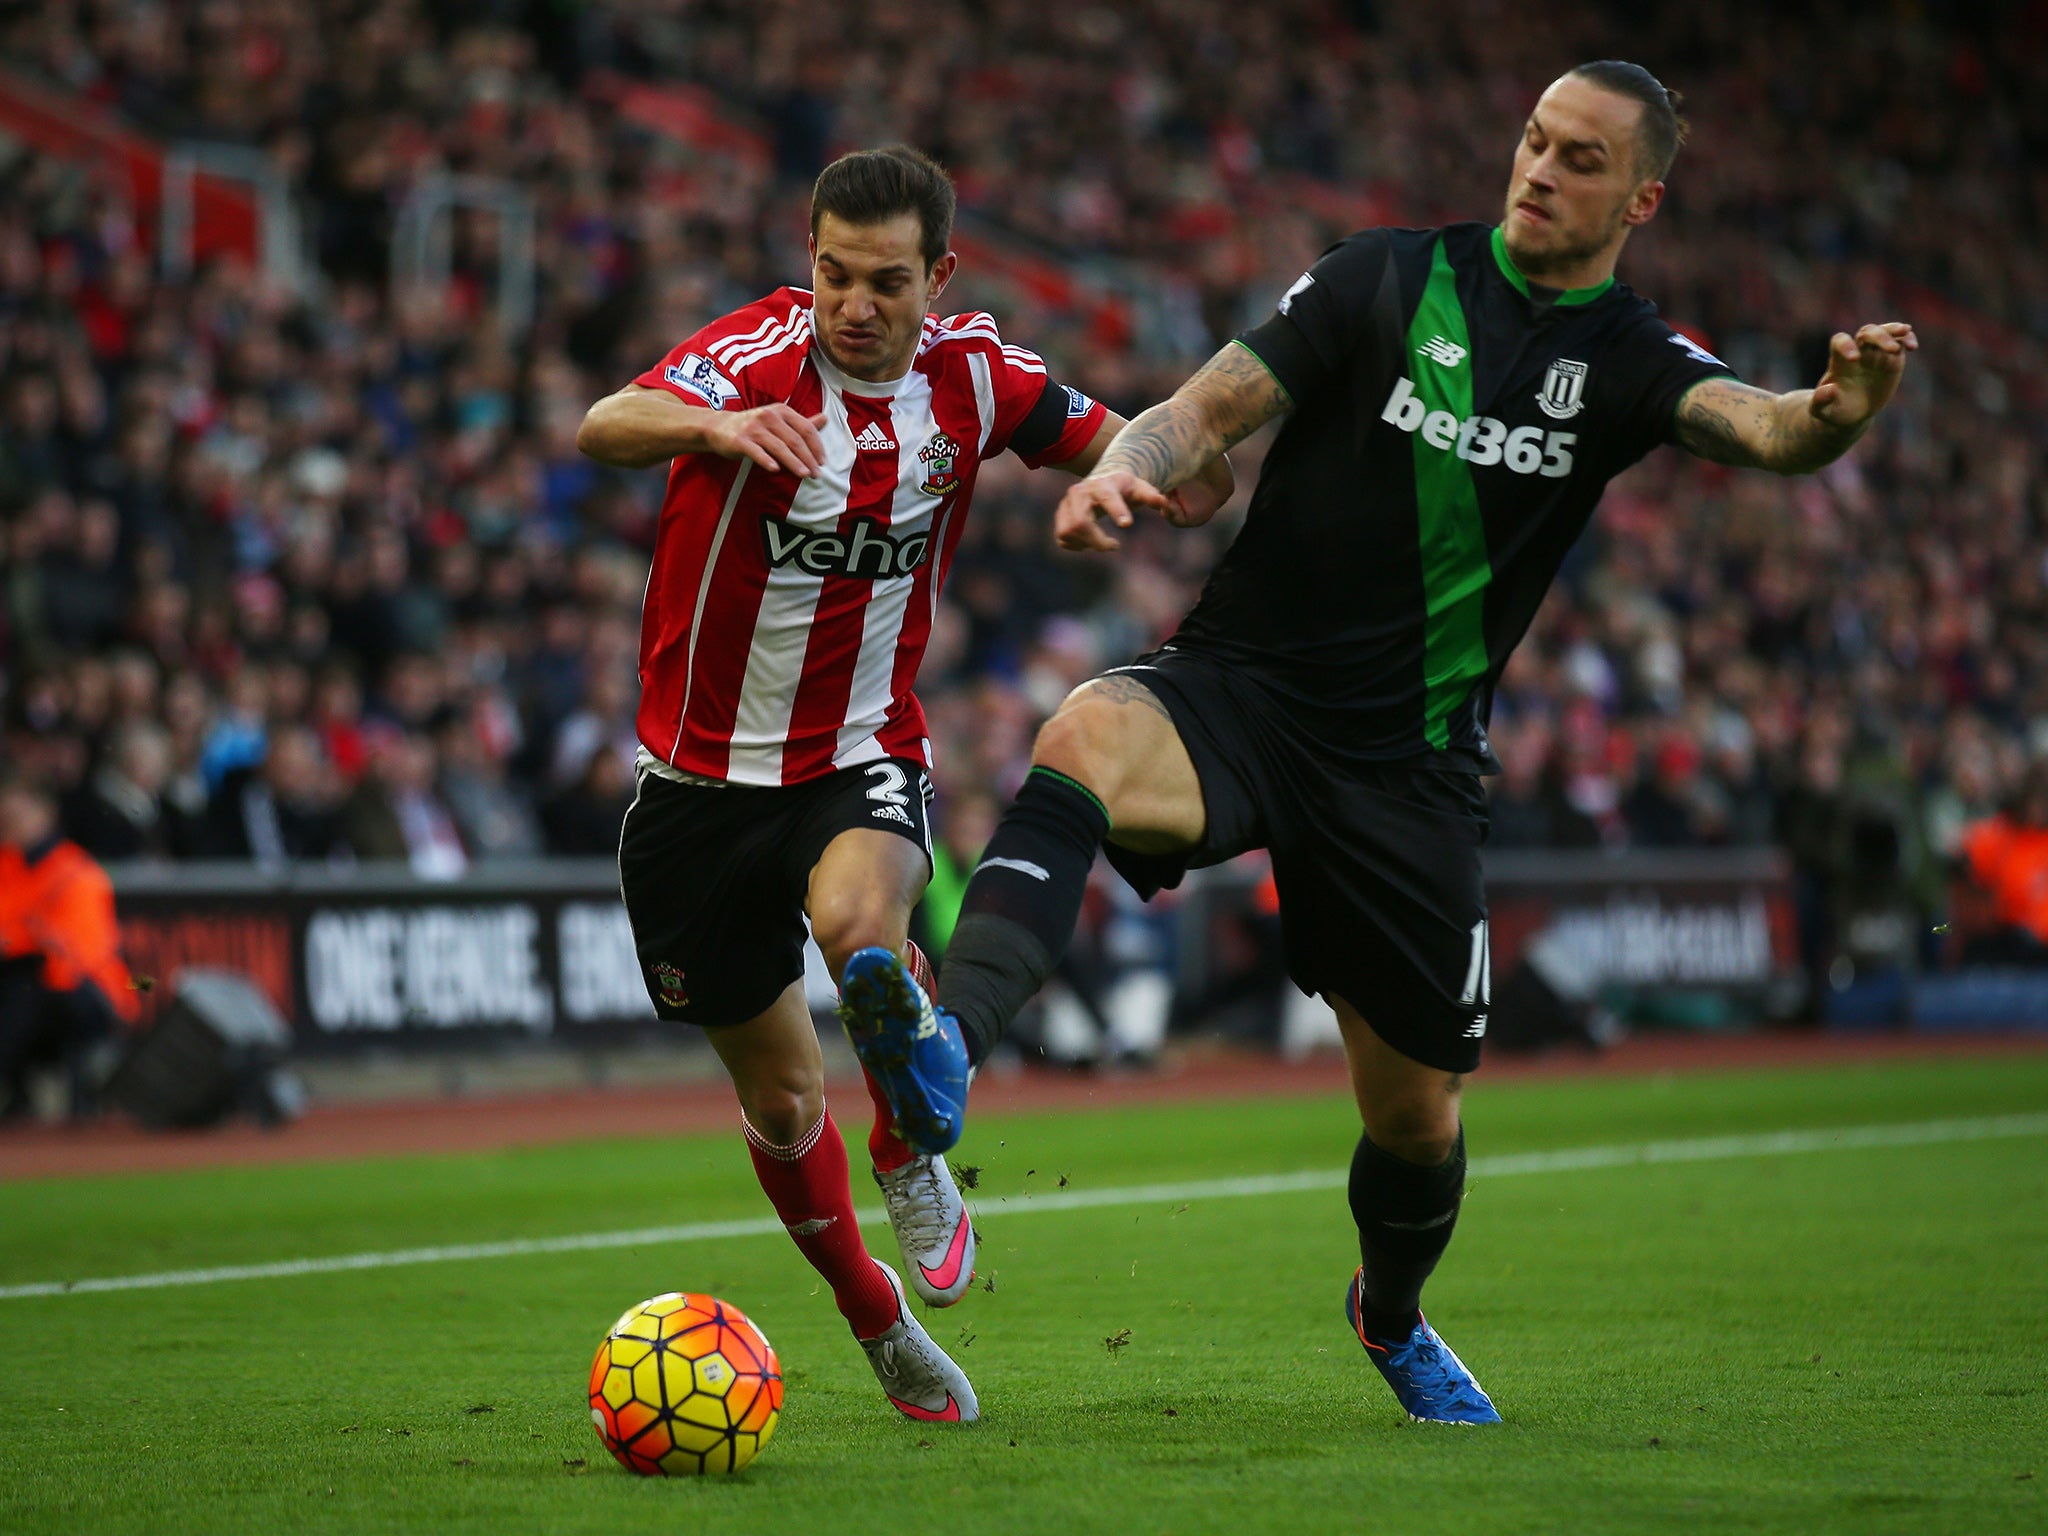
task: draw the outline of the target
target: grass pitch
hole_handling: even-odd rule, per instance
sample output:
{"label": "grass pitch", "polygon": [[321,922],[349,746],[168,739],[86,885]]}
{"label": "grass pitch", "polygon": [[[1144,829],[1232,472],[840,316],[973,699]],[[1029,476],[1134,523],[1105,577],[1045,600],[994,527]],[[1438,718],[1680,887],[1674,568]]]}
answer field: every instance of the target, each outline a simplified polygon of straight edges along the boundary
{"label": "grass pitch", "polygon": [[[1341,1189],[1024,1213],[1032,1194],[1342,1167],[1356,1132],[1348,1101],[1331,1098],[978,1120],[955,1161],[980,1165],[981,1287],[926,1323],[974,1378],[986,1418],[970,1429],[910,1424],[888,1410],[828,1298],[784,1239],[767,1235],[112,1293],[0,1299],[0,1528],[8,1531],[949,1532],[1226,1531],[1992,1533],[2048,1530],[2048,1138],[2040,1135],[1475,1177],[1452,1252],[1426,1298],[1431,1317],[1488,1386],[1509,1422],[1490,1431],[1408,1425],[1347,1332],[1339,1307],[1356,1248]],[[0,1285],[766,1215],[737,1135],[417,1159],[22,1184],[0,1188]],[[1803,1072],[1474,1086],[1467,1117],[1475,1159],[1553,1148],[2048,1111],[2048,1058]],[[790,1390],[778,1437],[753,1468],[731,1480],[642,1481],[615,1468],[591,1435],[582,1391],[596,1340],[625,1305],[671,1287],[716,1292],[746,1309],[779,1348]]]}

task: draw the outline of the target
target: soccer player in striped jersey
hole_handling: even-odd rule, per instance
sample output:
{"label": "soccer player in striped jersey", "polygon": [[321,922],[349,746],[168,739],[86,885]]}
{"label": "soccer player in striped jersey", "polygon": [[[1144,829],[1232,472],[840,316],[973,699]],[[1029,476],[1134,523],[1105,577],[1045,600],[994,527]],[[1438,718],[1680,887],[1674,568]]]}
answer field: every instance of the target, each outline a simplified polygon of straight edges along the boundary
{"label": "soccer player in striped jersey", "polygon": [[[593,405],[578,436],[582,452],[612,466],[672,464],[645,602],[640,662],[638,791],[619,850],[623,893],[647,987],[660,1016],[702,1025],[733,1079],[756,1174],[794,1241],[827,1282],[894,1406],[920,1420],[973,1420],[979,1411],[969,1382],[914,1318],[894,1270],[867,1255],[853,1212],[845,1144],[824,1102],[822,1060],[802,988],[804,921],[836,976],[860,953],[931,984],[906,927],[930,874],[930,747],[913,685],[983,461],[1007,449],[1028,464],[1087,474],[1124,421],[1077,390],[1053,381],[1039,356],[1003,341],[988,314],[932,315],[958,264],[949,246],[955,199],[945,172],[917,151],[900,147],[845,155],[818,177],[811,212],[812,291],[785,288],[703,327],[630,385]],[[973,1274],[974,1234],[962,1201],[927,1128],[900,1127],[873,1077],[870,1154],[912,1286],[933,1306],[956,1302]],[[1190,525],[1212,516],[1233,488],[1221,453],[1171,499],[1168,515]],[[954,1034],[952,1068],[963,1098],[966,1065]]]}
{"label": "soccer player in striped jersey", "polygon": [[[1524,126],[1500,223],[1362,231],[1331,248],[1279,301],[1276,312],[1225,347],[1168,401],[1141,414],[1060,507],[1058,533],[1066,547],[1112,550],[1134,507],[1158,508],[1187,475],[1264,423],[1284,415],[1240,533],[1177,634],[1160,650],[1077,689],[1039,735],[1033,769],[970,882],[946,957],[941,1037],[957,1027],[977,1063],[1065,948],[1098,847],[1143,895],[1254,846],[1271,849],[1290,975],[1336,1008],[1362,1122],[1348,1189],[1363,1261],[1345,1289],[1345,1314],[1368,1358],[1417,1420],[1496,1423],[1496,1407],[1419,1312],[1420,1292],[1451,1238],[1465,1182],[1460,1087],[1478,1063],[1489,1010],[1490,960],[1480,853],[1488,825],[1481,776],[1497,770],[1486,729],[1494,685],[1610,479],[1664,442],[1720,463],[1804,474],[1828,464],[1853,445],[1892,396],[1917,340],[1904,322],[1868,324],[1833,337],[1823,379],[1782,395],[1749,386],[1614,277],[1624,242],[1656,214],[1683,130],[1675,96],[1638,65],[1604,60],[1576,68],[1548,87]],[[884,1034],[905,1034],[902,1009],[880,1008]]]}

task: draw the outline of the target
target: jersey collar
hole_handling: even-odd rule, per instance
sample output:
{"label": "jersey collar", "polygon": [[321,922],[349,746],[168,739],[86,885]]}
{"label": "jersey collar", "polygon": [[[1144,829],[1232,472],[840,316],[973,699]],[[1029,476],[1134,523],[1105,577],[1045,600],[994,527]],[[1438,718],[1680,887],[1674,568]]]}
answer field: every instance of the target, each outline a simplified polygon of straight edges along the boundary
{"label": "jersey collar", "polygon": [[[1494,258],[1503,276],[1525,298],[1532,298],[1529,281],[1514,265],[1507,251],[1503,231],[1496,225],[1491,234],[1491,247]],[[1616,279],[1611,273],[1603,282],[1588,287],[1563,290],[1552,302],[1558,306],[1581,306],[1589,304],[1603,296],[1615,285]]]}
{"label": "jersey collar", "polygon": [[856,378],[839,368],[829,357],[818,334],[813,311],[810,352],[822,376],[836,389],[842,393],[871,398],[891,398],[900,392],[915,369],[915,358],[904,374],[894,379],[882,381],[869,381]]}

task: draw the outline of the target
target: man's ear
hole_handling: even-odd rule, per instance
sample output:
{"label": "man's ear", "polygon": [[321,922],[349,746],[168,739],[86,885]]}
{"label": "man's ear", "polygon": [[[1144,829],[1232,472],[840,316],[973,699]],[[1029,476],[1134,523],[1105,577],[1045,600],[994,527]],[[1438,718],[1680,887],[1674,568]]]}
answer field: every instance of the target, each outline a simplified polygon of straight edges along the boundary
{"label": "man's ear", "polygon": [[957,270],[958,258],[955,252],[948,250],[933,264],[928,299],[933,302],[939,298]]}
{"label": "man's ear", "polygon": [[1632,194],[1624,214],[1624,222],[1631,226],[1641,226],[1652,219],[1660,206],[1666,189],[1666,184],[1661,181],[1650,181],[1639,184]]}

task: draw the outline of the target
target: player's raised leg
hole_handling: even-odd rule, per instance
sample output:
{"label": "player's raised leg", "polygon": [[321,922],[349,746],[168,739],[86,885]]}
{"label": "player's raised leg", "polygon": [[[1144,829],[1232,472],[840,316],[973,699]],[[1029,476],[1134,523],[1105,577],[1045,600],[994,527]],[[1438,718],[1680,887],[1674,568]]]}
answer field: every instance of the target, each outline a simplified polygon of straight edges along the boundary
{"label": "player's raised leg", "polygon": [[1422,1317],[1421,1289],[1449,1244],[1462,1200],[1466,1160],[1459,1108],[1463,1077],[1413,1060],[1388,1045],[1349,1001],[1333,998],[1364,1129],[1353,1156],[1348,1195],[1360,1236],[1361,1264],[1347,1288],[1345,1313],[1372,1361],[1415,1420],[1466,1423],[1499,1422],[1499,1414],[1470,1372]]}
{"label": "player's raised leg", "polygon": [[1167,852],[1192,847],[1203,837],[1204,813],[1200,781],[1163,703],[1132,674],[1111,673],[1078,688],[1039,732],[1031,770],[971,877],[944,961],[942,986],[946,1007],[958,1017],[970,1062],[978,1067],[1059,962],[1078,918],[1089,870],[1105,837],[1138,852]]}
{"label": "player's raised leg", "polygon": [[[815,938],[832,970],[873,991],[880,985],[861,978],[884,975],[908,997],[907,1012],[930,1014],[931,973],[922,952],[906,938],[909,915],[929,876],[929,865],[918,844],[896,834],[862,827],[843,832],[828,845],[812,873],[806,902]],[[863,1070],[877,1114],[869,1140],[876,1178],[912,1286],[929,1305],[949,1306],[961,1299],[972,1277],[975,1254],[973,1224],[942,1156],[907,1144],[895,1128],[895,1111],[883,1085],[863,1061]],[[964,1068],[957,1093],[964,1098]]]}
{"label": "player's raised leg", "polygon": [[742,1107],[746,1137],[758,1179],[796,1245],[829,1286],[892,1403],[908,1416],[929,1420],[972,1421],[979,1413],[966,1379],[911,1316],[893,1272],[866,1252],[853,1207],[845,1143],[824,1102],[822,1059],[800,981],[792,984],[768,1011],[745,1023],[706,1032],[730,1074]]}

